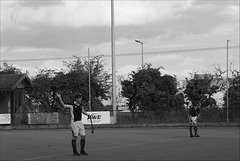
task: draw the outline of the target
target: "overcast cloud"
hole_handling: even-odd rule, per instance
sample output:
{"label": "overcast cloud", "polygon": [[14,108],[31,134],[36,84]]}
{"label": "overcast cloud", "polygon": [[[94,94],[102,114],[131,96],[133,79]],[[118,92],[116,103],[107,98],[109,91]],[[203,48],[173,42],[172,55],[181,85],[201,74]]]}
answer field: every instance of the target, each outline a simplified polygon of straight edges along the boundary
{"label": "overcast cloud", "polygon": [[[226,40],[232,40],[237,46],[239,43],[239,0],[231,0],[227,1],[221,0],[208,1],[204,0],[180,0],[176,1],[154,0],[150,1],[144,0],[123,1],[115,0],[115,17],[116,49],[117,54],[140,52],[140,45],[133,41],[139,39],[144,42],[144,52],[156,52],[156,55],[144,55],[144,62],[151,63],[156,67],[162,66],[171,73],[179,73],[180,78],[187,71],[197,70],[200,71],[211,70],[211,65],[218,63],[224,66],[223,61],[216,62],[216,59],[209,59],[209,54],[217,54],[223,56],[225,51],[219,51],[208,53],[177,53],[165,55],[157,54],[157,51],[176,50],[198,48],[226,46]],[[107,55],[111,54],[110,39],[110,29],[111,19],[110,0],[73,1],[69,0],[64,1],[56,0],[52,1],[38,0],[8,0],[1,0],[1,59],[5,60],[56,57],[69,57],[73,55],[86,56],[87,52],[87,48],[91,48],[92,55],[102,54]],[[136,56],[122,57],[117,57],[117,67],[118,73],[127,74],[133,69],[141,64],[141,54]],[[55,64],[54,61],[50,63],[42,62],[18,62],[17,65],[25,69],[32,67],[31,70],[37,65],[41,67],[45,66],[50,68],[49,64]],[[107,68],[111,68],[110,57],[106,57]],[[56,65],[59,69],[59,61],[56,60]],[[238,50],[233,52],[237,55]],[[217,57],[213,55],[211,57]]]}

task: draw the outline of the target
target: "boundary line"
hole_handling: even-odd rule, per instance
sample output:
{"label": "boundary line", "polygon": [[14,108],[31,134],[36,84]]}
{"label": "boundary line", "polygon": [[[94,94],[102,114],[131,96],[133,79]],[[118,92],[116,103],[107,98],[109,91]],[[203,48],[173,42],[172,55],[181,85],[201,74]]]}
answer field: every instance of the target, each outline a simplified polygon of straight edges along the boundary
{"label": "boundary line", "polygon": [[[89,152],[94,151],[98,151],[105,150],[114,149],[128,147],[141,145],[155,143],[170,141],[183,139],[185,138],[189,138],[187,137],[179,137],[177,138],[167,139],[156,141],[157,140],[145,142],[139,143],[130,144],[126,145],[115,146],[103,148],[94,149],[92,150],[88,150]],[[46,158],[59,156],[64,155],[70,154],[69,155],[72,153],[60,153],[62,154],[58,154],[48,155],[40,157],[29,158],[18,160],[20,161],[35,160],[43,159]],[[234,132],[224,132],[226,133],[222,133],[207,135],[200,135],[203,136],[211,136],[222,135],[232,133]]]}

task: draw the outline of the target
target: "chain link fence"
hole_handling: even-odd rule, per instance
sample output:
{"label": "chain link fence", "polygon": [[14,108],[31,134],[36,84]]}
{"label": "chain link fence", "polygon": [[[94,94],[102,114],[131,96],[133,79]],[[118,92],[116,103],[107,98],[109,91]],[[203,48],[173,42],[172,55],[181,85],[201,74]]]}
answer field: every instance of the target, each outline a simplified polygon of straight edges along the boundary
{"label": "chain link fence", "polygon": [[[182,111],[168,111],[157,115],[153,112],[144,112],[146,113],[136,112],[134,116],[129,112],[118,112],[117,119],[119,124],[136,123],[136,124],[151,123],[184,123],[188,122],[188,113],[187,109]],[[199,122],[227,122],[227,110],[225,109],[203,109],[201,112],[200,119],[199,117]],[[229,109],[229,121],[232,122],[239,122],[239,116],[240,118],[239,110],[237,111],[231,111],[231,109]]]}
{"label": "chain link fence", "polygon": [[[131,124],[160,123],[187,123],[188,121],[188,112],[187,110],[183,110],[181,111],[168,111],[158,114],[148,111],[150,112],[138,112],[134,113],[134,115],[130,112],[117,111],[117,124]],[[201,111],[201,115],[199,119],[199,122],[205,123],[212,122],[227,122],[227,110],[223,108],[224,109],[218,109],[212,108],[214,109],[204,109]],[[19,126],[22,125],[28,125],[29,123],[29,113],[16,113],[11,115],[11,125]],[[58,112],[57,118],[58,120],[57,124],[62,125],[66,125],[70,124],[70,113],[65,111],[66,112]],[[239,122],[240,120],[239,119],[240,115],[239,114],[239,110],[237,111],[231,111],[231,109],[229,109],[229,122]],[[113,111],[110,111],[111,115],[113,115]],[[43,125],[47,123],[43,121]],[[40,116],[39,118],[35,118],[37,119],[41,119]]]}

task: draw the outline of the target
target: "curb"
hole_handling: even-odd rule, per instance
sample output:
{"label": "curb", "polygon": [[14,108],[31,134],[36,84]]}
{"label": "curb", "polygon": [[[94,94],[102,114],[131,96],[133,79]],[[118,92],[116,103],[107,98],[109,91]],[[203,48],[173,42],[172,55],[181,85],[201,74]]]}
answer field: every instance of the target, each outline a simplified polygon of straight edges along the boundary
{"label": "curb", "polygon": [[[150,123],[147,123],[143,124],[110,124],[94,125],[94,128],[144,128],[165,127],[188,127],[190,123]],[[70,125],[21,125],[17,126],[1,125],[0,128],[0,130],[34,130],[53,129],[69,129],[70,127]],[[213,122],[211,123],[198,123],[198,127],[240,127],[240,123],[238,122],[229,122],[231,123],[223,122]],[[91,128],[91,125],[85,125],[86,130]]]}
{"label": "curb", "polygon": [[69,129],[70,127],[70,125],[20,125],[16,126],[2,125],[4,126],[0,126],[0,130],[35,130],[50,129]]}
{"label": "curb", "polygon": [[[155,127],[189,127],[189,123],[154,123],[156,124],[151,123],[147,123],[145,124],[119,124],[103,125],[95,125],[95,127],[102,128],[138,128]],[[223,122],[219,122],[217,123],[198,123],[198,127],[240,127],[240,123],[229,123]]]}

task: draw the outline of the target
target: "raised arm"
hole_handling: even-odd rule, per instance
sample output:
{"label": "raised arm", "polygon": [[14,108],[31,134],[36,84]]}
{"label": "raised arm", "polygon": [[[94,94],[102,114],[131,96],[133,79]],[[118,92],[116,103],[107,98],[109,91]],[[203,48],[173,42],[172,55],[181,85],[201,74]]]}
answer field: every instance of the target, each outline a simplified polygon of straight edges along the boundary
{"label": "raised arm", "polygon": [[72,108],[72,105],[68,105],[64,104],[64,103],[62,99],[60,94],[58,93],[56,93],[56,97],[57,96],[62,107],[67,108]]}

